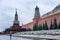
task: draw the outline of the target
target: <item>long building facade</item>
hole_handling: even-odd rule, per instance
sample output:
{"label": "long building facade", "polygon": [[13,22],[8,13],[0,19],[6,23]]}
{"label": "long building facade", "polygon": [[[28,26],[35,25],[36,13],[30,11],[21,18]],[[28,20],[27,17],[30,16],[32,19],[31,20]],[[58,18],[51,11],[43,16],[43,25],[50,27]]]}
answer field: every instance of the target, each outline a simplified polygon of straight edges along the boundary
{"label": "long building facade", "polygon": [[35,11],[34,17],[32,22],[29,23],[22,26],[22,28],[27,28],[25,29],[31,28],[33,31],[34,24],[38,24],[38,26],[43,24],[43,22],[44,24],[46,20],[48,27],[49,30],[50,28],[51,20],[53,24],[54,20],[55,17],[57,21],[57,25],[59,25],[60,19],[60,5],[59,5],[57,6],[51,11],[47,13],[42,16],[40,16],[40,14],[38,6],[36,6]]}

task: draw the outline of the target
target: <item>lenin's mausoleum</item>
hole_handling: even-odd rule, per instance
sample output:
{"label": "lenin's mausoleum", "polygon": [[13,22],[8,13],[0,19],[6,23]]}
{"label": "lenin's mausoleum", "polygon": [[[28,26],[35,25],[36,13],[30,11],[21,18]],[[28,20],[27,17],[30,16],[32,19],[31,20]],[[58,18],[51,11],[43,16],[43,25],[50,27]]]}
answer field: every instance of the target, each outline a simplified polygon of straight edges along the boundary
{"label": "lenin's mausoleum", "polygon": [[36,24],[38,24],[38,26],[43,24],[43,23],[47,22],[48,28],[49,30],[50,28],[51,20],[53,25],[54,19],[55,17],[57,21],[57,26],[59,24],[60,20],[60,5],[59,5],[57,6],[51,11],[47,13],[42,16],[40,16],[39,7],[37,5],[35,9],[33,21],[27,24],[20,26],[19,24],[17,11],[16,10],[15,19],[13,25],[14,26],[10,26],[12,27],[6,29],[5,31],[7,32],[7,30],[22,30],[29,29],[29,28],[33,30],[33,26]]}

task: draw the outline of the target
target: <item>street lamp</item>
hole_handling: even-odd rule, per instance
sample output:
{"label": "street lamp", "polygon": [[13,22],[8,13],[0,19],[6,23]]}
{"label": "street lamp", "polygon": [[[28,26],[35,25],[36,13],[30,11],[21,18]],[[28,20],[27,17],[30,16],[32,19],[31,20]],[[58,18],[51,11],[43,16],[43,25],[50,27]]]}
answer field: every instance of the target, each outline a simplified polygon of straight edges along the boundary
{"label": "street lamp", "polygon": [[12,40],[12,31],[10,31],[10,40]]}

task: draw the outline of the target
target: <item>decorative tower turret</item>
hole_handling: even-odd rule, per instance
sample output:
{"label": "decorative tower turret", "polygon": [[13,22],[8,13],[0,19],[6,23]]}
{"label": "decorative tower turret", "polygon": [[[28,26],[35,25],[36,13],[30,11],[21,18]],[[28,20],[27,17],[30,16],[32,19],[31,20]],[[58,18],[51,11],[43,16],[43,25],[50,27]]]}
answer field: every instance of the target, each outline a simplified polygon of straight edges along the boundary
{"label": "decorative tower turret", "polygon": [[36,6],[35,10],[34,19],[33,20],[34,24],[38,24],[38,22],[40,18],[40,14],[38,6]]}
{"label": "decorative tower turret", "polygon": [[18,17],[17,10],[16,8],[16,10],[14,22],[13,26],[14,25],[19,25]]}

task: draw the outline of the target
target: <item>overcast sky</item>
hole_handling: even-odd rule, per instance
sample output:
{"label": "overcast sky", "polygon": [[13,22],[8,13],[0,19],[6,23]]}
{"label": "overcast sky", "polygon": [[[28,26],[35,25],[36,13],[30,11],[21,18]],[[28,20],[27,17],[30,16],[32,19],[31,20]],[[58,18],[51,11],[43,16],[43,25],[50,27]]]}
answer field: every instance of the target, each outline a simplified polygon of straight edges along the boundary
{"label": "overcast sky", "polygon": [[60,4],[60,0],[0,0],[0,31],[2,31],[6,29],[4,28],[8,28],[13,25],[14,18],[15,12],[16,7],[17,9],[19,18],[20,24],[26,24],[30,22],[31,22],[34,17],[34,12],[36,5],[40,8],[40,14],[41,16],[45,14],[53,9],[59,4]]}

